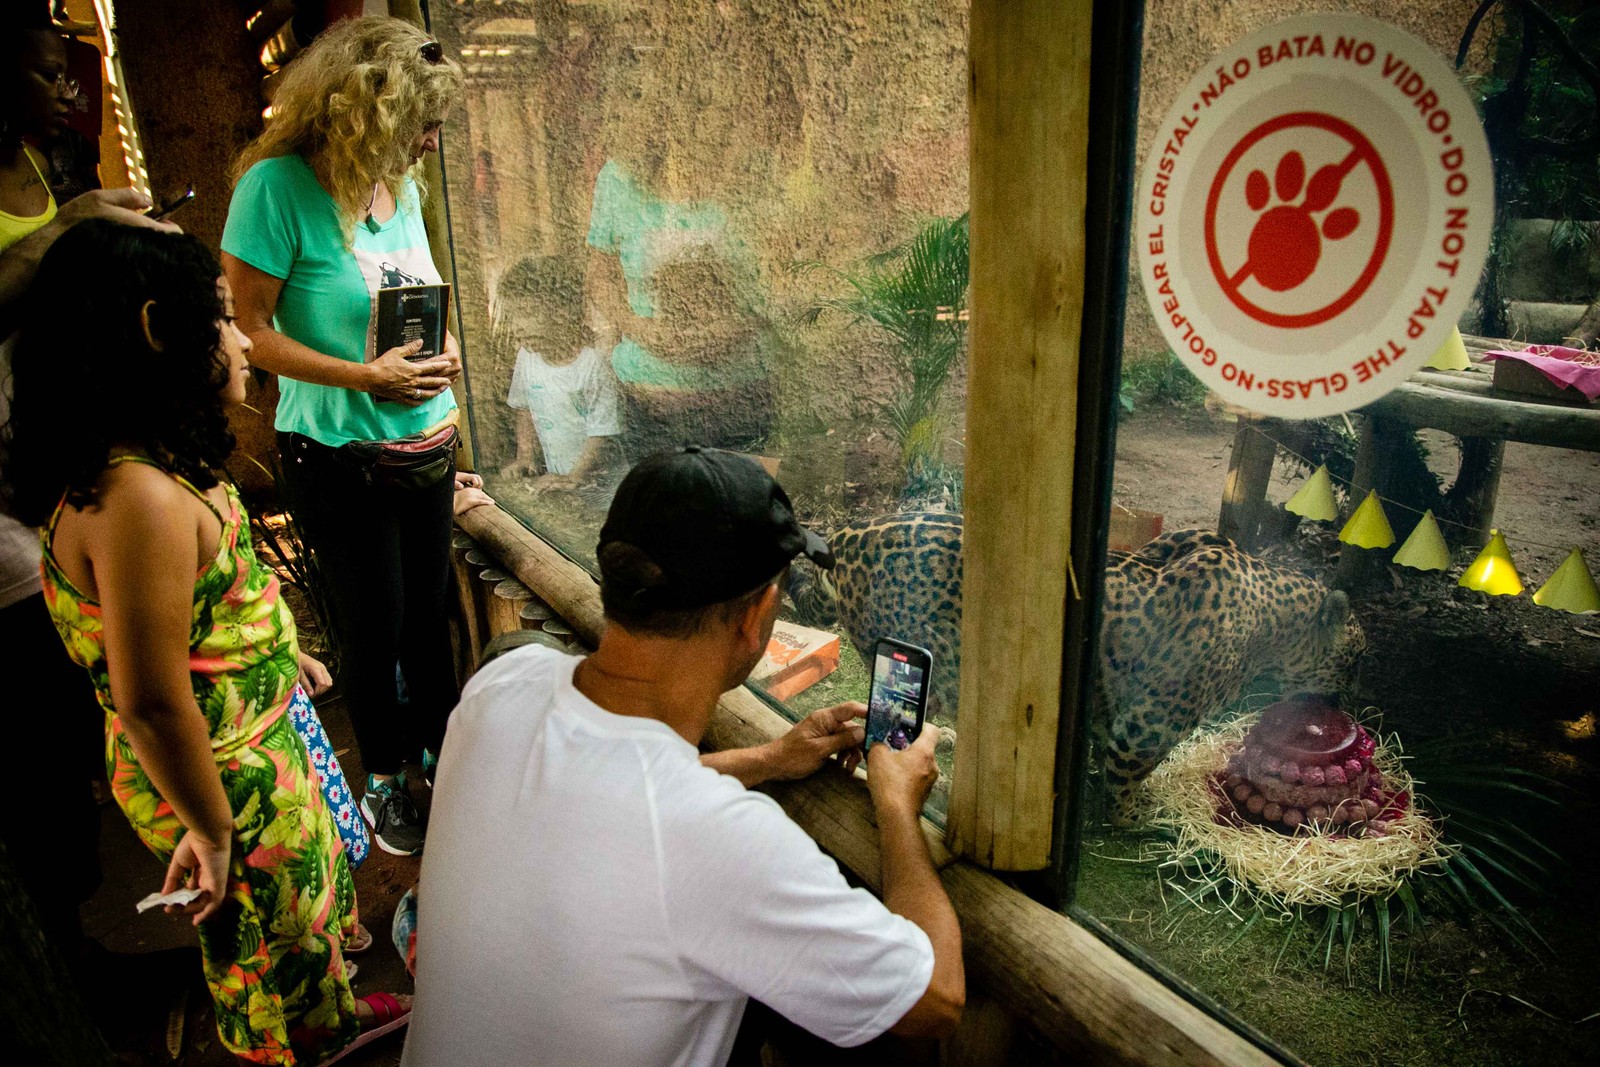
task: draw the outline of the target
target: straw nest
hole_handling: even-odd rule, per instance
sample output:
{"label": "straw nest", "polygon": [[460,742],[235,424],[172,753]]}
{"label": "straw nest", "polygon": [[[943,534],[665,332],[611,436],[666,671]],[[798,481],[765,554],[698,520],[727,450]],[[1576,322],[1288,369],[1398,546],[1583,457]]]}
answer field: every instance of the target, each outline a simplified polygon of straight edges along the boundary
{"label": "straw nest", "polygon": [[1228,803],[1212,782],[1259,716],[1251,714],[1217,727],[1200,729],[1177,747],[1146,781],[1145,792],[1152,827],[1169,831],[1173,838],[1157,846],[1169,863],[1188,868],[1219,863],[1232,880],[1262,902],[1287,912],[1298,906],[1342,906],[1355,897],[1386,897],[1414,874],[1443,865],[1454,850],[1442,841],[1439,823],[1417,810],[1414,783],[1405,770],[1395,742],[1377,737],[1373,762],[1383,774],[1386,793],[1406,792],[1412,799],[1406,814],[1389,821],[1387,834],[1353,837],[1303,829],[1291,836],[1249,822],[1235,825],[1218,821],[1219,806]]}

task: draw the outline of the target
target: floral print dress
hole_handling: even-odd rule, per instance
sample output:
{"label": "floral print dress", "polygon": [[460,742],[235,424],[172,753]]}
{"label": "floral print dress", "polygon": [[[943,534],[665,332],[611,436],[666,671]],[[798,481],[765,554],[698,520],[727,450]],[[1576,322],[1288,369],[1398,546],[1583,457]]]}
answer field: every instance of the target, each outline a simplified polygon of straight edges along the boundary
{"label": "floral print dress", "polygon": [[[299,675],[294,622],[274,572],[256,558],[236,490],[226,487],[229,506],[217,554],[195,577],[189,666],[195,699],[208,723],[216,765],[235,818],[228,898],[221,912],[200,926],[200,939],[206,979],[213,997],[220,1036],[228,1049],[245,1062],[286,1065],[318,1063],[359,1036],[355,1002],[344,973],[343,942],[355,933],[357,918],[354,886],[340,836],[313,774],[306,746],[291,723],[289,710]],[[139,837],[165,863],[186,830],[142,769],[112,701],[99,604],[71,585],[50,550],[65,499],[42,534],[44,595],[71,658],[88,669],[106,718],[106,761],[112,792]],[[180,477],[178,481],[216,512],[211,500]],[[111,461],[155,464],[142,457],[119,457]]]}

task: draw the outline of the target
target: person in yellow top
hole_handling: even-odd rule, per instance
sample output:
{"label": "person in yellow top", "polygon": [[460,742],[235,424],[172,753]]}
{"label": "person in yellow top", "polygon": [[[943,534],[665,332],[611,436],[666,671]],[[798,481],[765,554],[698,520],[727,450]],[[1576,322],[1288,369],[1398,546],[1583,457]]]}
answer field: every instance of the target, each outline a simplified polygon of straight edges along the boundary
{"label": "person in yellow top", "polygon": [[143,195],[132,189],[92,191],[59,206],[51,195],[49,165],[43,152],[30,144],[46,145],[65,130],[70,106],[80,89],[67,76],[65,44],[49,19],[45,4],[35,4],[32,9],[7,10],[0,18],[0,340],[14,330],[16,306],[47,248],[74,223],[99,216],[123,223],[176,230],[173,225],[154,222],[140,213],[151,205]]}
{"label": "person in yellow top", "polygon": [[66,78],[66,52],[62,38],[45,23],[5,34],[5,43],[0,46],[0,76],[8,84],[0,102],[0,250],[8,246],[54,219],[57,208],[49,189],[48,166],[42,152],[25,144],[27,139],[43,142],[64,132],[75,87]]}

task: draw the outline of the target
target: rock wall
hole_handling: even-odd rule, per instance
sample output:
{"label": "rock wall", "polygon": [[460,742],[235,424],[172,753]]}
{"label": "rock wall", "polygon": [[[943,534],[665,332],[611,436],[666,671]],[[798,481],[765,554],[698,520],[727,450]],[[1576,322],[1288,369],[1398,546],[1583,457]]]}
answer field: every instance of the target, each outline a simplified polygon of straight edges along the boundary
{"label": "rock wall", "polygon": [[[118,32],[125,78],[143,140],[152,190],[158,202],[192,185],[197,197],[171,219],[215,250],[219,247],[232,190],[229,174],[234,157],[261,129],[260,69],[255,46],[244,29],[247,12],[209,0],[166,0],[159,4],[132,4],[118,7]],[[252,387],[247,407],[230,412],[230,425],[239,441],[229,471],[245,488],[261,494],[271,492],[270,480],[246,456],[266,463],[277,452],[272,420],[277,400],[276,378],[269,378],[264,385]]]}
{"label": "rock wall", "polygon": [[[881,365],[882,343],[836,316],[811,325],[798,319],[819,297],[842,294],[840,282],[806,263],[845,267],[907,241],[931,217],[959,215],[967,204],[966,6],[939,0],[690,0],[668,4],[613,2],[519,5],[515,18],[487,4],[432,6],[435,31],[468,71],[467,101],[448,126],[444,151],[478,449],[490,463],[503,456],[513,437],[503,400],[516,346],[504,336],[516,294],[497,301],[500,282],[520,259],[554,255],[580,267],[590,328],[634,338],[663,359],[717,372],[716,355],[682,355],[696,337],[749,334],[729,317],[753,323],[775,396],[774,443],[817,438],[858,424],[895,384]],[[736,297],[665,298],[656,288],[661,265],[695,258],[715,260]],[[592,225],[601,216],[607,235],[648,236],[647,248],[589,248]]]}

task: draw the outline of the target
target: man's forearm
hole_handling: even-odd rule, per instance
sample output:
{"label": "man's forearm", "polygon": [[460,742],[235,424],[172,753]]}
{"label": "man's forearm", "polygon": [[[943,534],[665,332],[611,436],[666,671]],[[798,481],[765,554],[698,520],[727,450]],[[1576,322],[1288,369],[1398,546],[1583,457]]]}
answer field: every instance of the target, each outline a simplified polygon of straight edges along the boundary
{"label": "man's forearm", "polygon": [[885,907],[923,929],[932,944],[936,963],[928,990],[957,1003],[964,999],[964,973],[959,922],[934,866],[931,853],[921,827],[920,812],[904,807],[879,803],[875,805],[880,837],[882,896]]}
{"label": "man's forearm", "polygon": [[748,788],[752,788],[776,777],[772,766],[770,745],[728,750],[702,754],[701,763],[709,768],[738,779]]}

